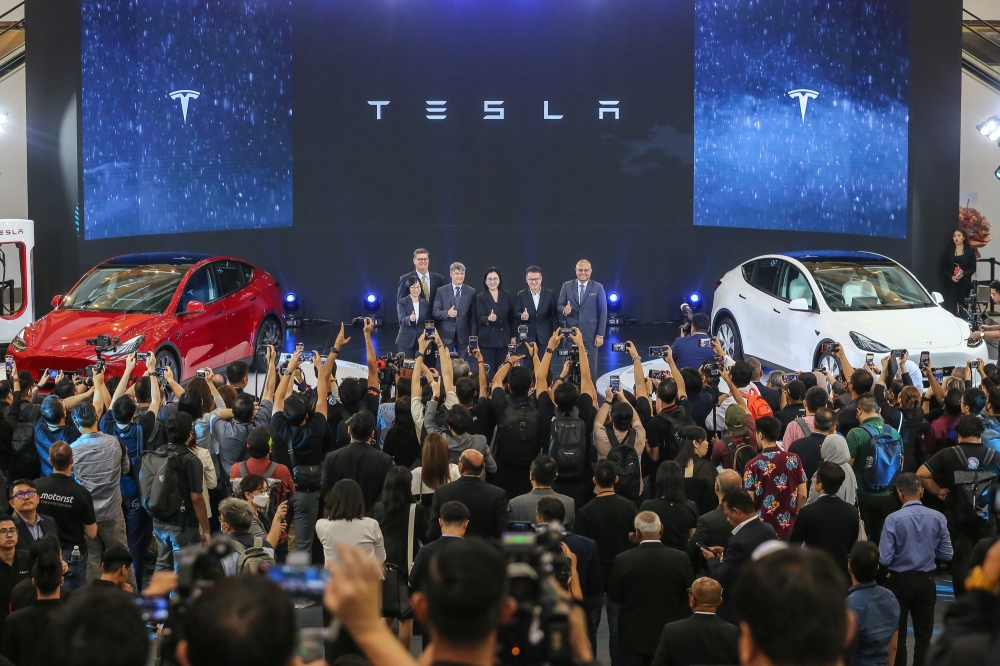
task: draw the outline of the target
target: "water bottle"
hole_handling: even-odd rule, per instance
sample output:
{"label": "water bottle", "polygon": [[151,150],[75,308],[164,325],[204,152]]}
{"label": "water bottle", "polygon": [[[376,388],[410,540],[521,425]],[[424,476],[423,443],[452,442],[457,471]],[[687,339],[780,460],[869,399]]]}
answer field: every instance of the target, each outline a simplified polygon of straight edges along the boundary
{"label": "water bottle", "polygon": [[70,558],[70,562],[74,563],[82,561],[82,554],[78,545],[73,547],[73,550]]}

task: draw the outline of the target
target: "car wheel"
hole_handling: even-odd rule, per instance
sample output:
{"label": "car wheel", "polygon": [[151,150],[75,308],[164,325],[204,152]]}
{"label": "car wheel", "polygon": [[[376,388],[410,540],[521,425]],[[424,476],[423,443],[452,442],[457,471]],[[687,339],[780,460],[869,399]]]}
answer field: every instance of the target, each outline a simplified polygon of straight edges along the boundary
{"label": "car wheel", "polygon": [[258,330],[255,340],[255,356],[253,364],[253,370],[257,372],[266,372],[267,368],[266,359],[263,355],[263,347],[270,345],[275,347],[276,351],[280,351],[282,339],[282,329],[280,324],[274,317],[267,317],[262,322]]}
{"label": "car wheel", "polygon": [[743,352],[742,343],[738,328],[735,322],[729,317],[722,317],[717,322],[715,334],[722,348],[729,357],[735,360],[739,360],[743,359]]}
{"label": "car wheel", "polygon": [[181,367],[174,352],[169,349],[162,349],[156,353],[156,368],[170,368],[175,381],[180,382],[182,378],[181,375]]}
{"label": "car wheel", "polygon": [[837,356],[829,353],[820,353],[818,359],[816,367],[826,369],[833,377],[839,377],[841,373],[841,368],[839,360]]}

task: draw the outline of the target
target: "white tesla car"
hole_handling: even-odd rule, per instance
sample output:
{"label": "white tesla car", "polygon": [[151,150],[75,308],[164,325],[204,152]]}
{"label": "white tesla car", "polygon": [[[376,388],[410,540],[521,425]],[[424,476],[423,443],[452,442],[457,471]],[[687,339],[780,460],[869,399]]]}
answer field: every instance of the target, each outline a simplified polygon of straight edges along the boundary
{"label": "white tesla car", "polygon": [[985,347],[967,347],[971,326],[940,307],[941,294],[929,293],[906,268],[886,257],[868,252],[821,251],[766,255],[750,260],[725,274],[715,290],[712,318],[713,330],[726,352],[735,359],[753,356],[775,366],[798,371],[822,367],[839,372],[837,356],[823,351],[823,343],[841,342],[852,366],[861,368],[869,352],[874,354],[877,365],[890,350],[906,349],[915,363],[921,352],[929,351],[931,366],[949,368],[986,355]]}

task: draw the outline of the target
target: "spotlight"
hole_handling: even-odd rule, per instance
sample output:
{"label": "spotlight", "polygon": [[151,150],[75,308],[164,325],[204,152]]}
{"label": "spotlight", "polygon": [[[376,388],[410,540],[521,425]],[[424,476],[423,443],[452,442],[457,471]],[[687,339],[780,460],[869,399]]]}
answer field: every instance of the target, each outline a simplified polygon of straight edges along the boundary
{"label": "spotlight", "polygon": [[999,165],[994,173],[994,174],[999,180],[1000,178],[1000,167]]}
{"label": "spotlight", "polygon": [[294,293],[290,292],[284,296],[284,308],[287,313],[293,313],[299,311],[300,304],[297,295]]}
{"label": "spotlight", "polygon": [[364,308],[366,311],[373,312],[378,310],[380,306],[380,300],[377,294],[373,293],[368,293],[364,299]]}
{"label": "spotlight", "polygon": [[285,320],[286,327],[299,327],[303,325],[303,320],[301,315],[297,316],[293,314],[298,312],[301,304],[299,299],[294,292],[288,292],[283,299],[283,304],[286,315]]}
{"label": "spotlight", "polygon": [[607,298],[607,308],[610,314],[607,321],[608,326],[621,326],[625,323],[624,318],[620,312],[622,301],[620,294],[613,291],[608,293]]}
{"label": "spotlight", "polygon": [[987,120],[977,126],[977,130],[983,135],[986,136],[990,134],[996,127],[996,123],[991,120]]}

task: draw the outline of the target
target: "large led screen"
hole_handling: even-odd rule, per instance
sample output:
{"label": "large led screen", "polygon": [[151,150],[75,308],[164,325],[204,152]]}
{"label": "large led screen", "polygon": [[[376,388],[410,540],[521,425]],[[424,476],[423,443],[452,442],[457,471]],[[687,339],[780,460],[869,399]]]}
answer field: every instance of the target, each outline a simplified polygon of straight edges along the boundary
{"label": "large led screen", "polygon": [[907,234],[907,209],[909,0],[696,0],[695,55],[694,221],[696,225],[847,233],[902,238]]}
{"label": "large led screen", "polygon": [[84,231],[86,239],[170,233],[287,226],[292,224],[292,193],[291,0],[153,0],[149,2],[82,1],[82,132]]}

